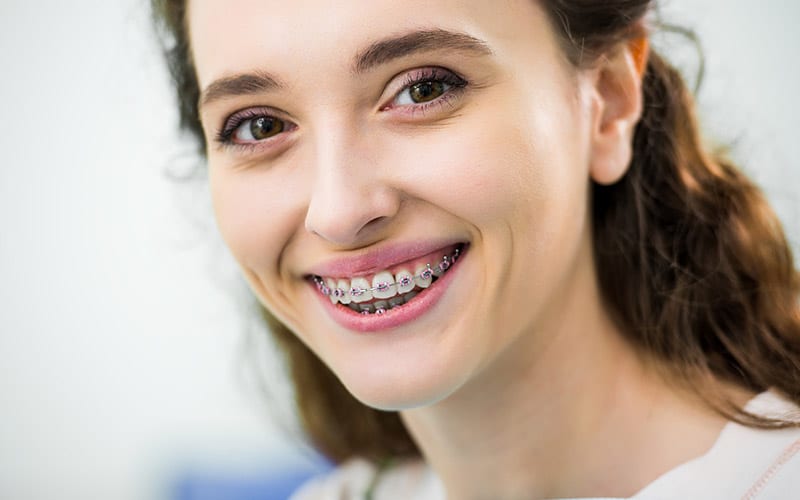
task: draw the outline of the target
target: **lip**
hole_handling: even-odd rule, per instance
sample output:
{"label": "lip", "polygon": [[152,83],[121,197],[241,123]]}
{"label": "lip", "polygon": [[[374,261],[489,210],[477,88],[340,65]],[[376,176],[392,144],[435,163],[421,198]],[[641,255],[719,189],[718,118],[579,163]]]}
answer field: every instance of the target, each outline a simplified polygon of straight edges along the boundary
{"label": "lip", "polygon": [[436,240],[430,241],[401,243],[375,249],[371,249],[360,254],[330,260],[314,266],[308,270],[308,274],[326,277],[345,278],[357,277],[376,273],[402,263],[414,260],[444,248],[460,243],[460,240]]}
{"label": "lip", "polygon": [[341,326],[349,330],[362,333],[376,332],[393,329],[410,323],[422,316],[439,303],[460,271],[466,258],[470,252],[466,251],[456,263],[445,273],[440,276],[430,287],[423,290],[411,301],[399,307],[387,310],[384,314],[374,314],[364,315],[356,312],[348,307],[338,304],[333,304],[329,299],[318,292],[315,287],[311,286],[312,293],[315,295],[331,318]]}

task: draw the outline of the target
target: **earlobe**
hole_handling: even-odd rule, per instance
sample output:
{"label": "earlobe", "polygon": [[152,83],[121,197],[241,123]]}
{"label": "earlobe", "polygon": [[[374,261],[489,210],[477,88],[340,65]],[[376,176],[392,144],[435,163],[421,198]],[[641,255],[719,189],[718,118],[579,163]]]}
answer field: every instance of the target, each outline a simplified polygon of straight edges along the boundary
{"label": "earlobe", "polygon": [[592,154],[590,162],[590,173],[593,180],[600,184],[609,185],[614,183],[624,176],[632,159],[632,149],[633,133],[641,115],[643,98],[641,90],[643,74],[646,68],[649,46],[647,37],[640,37],[627,42],[604,56],[596,69],[594,89],[596,107],[592,133]]}

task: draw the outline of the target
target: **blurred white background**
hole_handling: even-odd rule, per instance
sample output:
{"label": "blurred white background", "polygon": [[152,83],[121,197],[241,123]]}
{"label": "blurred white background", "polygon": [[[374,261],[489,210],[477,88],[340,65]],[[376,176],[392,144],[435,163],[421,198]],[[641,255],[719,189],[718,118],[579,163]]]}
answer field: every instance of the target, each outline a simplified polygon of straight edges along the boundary
{"label": "blurred white background", "polygon": [[[167,499],[173,478],[187,468],[202,467],[249,475],[283,464],[305,460],[283,428],[272,423],[244,365],[247,303],[234,269],[217,236],[202,183],[178,183],[165,177],[168,165],[192,165],[191,146],[178,140],[172,95],[149,24],[148,2],[141,0],[102,0],[48,1],[2,0],[0,7],[0,323],[0,499]],[[699,100],[709,138],[734,144],[734,155],[769,193],[797,250],[800,239],[800,99],[796,96],[800,85],[800,3],[790,0],[739,2],[716,0],[673,0],[665,4],[666,19],[698,30],[707,52],[707,75]],[[691,49],[675,47],[691,72]]]}

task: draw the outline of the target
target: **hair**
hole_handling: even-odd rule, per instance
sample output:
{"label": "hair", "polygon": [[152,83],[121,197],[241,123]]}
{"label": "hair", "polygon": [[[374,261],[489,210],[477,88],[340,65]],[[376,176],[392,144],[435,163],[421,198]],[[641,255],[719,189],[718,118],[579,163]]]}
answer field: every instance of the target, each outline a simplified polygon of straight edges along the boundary
{"label": "hair", "polygon": [[[798,424],[792,421],[764,417],[747,412],[713,384],[702,383],[711,379],[758,392],[773,388],[800,405],[800,273],[795,269],[790,249],[779,222],[760,190],[726,159],[703,149],[691,95],[679,73],[655,51],[650,52],[643,78],[643,111],[633,139],[634,154],[627,174],[611,186],[592,185],[593,253],[604,303],[629,342],[645,356],[668,368],[671,376],[725,418],[753,427],[780,428]],[[397,413],[374,410],[355,399],[325,364],[288,329],[262,307],[264,318],[285,357],[295,389],[297,410],[305,432],[316,449],[336,463],[357,455],[374,461],[420,454]],[[647,36],[645,18],[656,2],[650,0],[539,0],[546,11],[569,61],[577,68],[593,65],[607,50],[632,39]],[[196,139],[203,155],[206,146],[197,112],[199,92],[185,20],[186,0],[151,0],[179,103],[181,127]]]}

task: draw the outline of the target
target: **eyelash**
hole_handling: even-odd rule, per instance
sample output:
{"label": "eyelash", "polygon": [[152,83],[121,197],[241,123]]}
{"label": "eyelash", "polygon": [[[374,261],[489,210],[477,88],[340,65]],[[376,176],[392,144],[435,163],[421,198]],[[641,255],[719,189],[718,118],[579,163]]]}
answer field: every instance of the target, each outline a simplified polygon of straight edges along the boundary
{"label": "eyelash", "polygon": [[216,141],[223,146],[246,148],[253,146],[258,143],[238,143],[234,141],[233,136],[240,127],[245,123],[249,121],[264,117],[279,119],[290,126],[286,127],[290,130],[294,128],[288,121],[279,118],[267,108],[250,108],[236,113],[228,118],[216,135]]}
{"label": "eyelash", "polygon": [[443,95],[431,101],[414,105],[409,105],[397,106],[408,108],[412,115],[420,113],[424,114],[435,106],[442,107],[451,103],[453,99],[458,97],[460,94],[469,84],[467,80],[451,71],[440,67],[428,67],[407,73],[399,91],[393,96],[392,101],[389,105],[383,107],[382,110],[394,108],[393,103],[402,93],[408,91],[414,85],[427,82],[444,83],[450,87]]}
{"label": "eyelash", "polygon": [[[463,92],[470,83],[464,78],[449,70],[439,67],[429,67],[412,71],[406,74],[399,91],[395,93],[388,105],[382,106],[381,110],[408,108],[407,114],[413,116],[421,113],[425,114],[436,106],[443,107],[449,104]],[[292,124],[275,116],[275,114],[264,108],[250,108],[234,114],[227,119],[222,127],[216,134],[216,142],[224,147],[248,149],[273,140],[275,138],[297,127]],[[241,126],[247,122],[262,117],[279,119],[287,125],[287,130],[272,137],[256,142],[241,143],[234,141],[234,135]],[[413,105],[405,105],[395,106],[394,103],[403,92],[407,92],[414,85],[427,82],[442,83],[449,87],[444,94],[430,101]]]}

